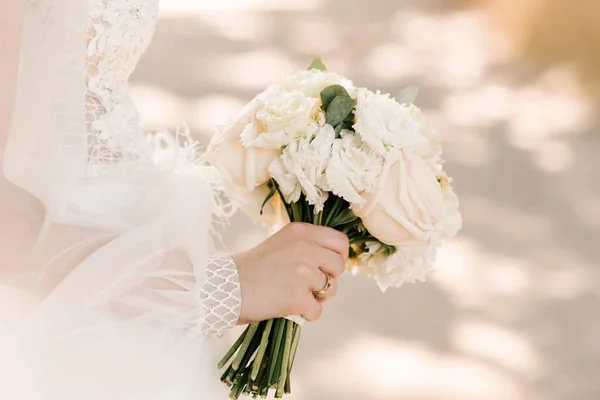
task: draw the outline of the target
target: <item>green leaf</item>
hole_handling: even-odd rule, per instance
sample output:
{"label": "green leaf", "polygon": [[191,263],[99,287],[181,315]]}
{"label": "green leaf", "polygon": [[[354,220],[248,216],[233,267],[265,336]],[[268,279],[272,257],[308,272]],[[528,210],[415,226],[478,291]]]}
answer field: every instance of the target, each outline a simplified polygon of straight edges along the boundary
{"label": "green leaf", "polygon": [[396,99],[397,103],[409,105],[413,104],[418,96],[419,92],[419,86],[412,85],[405,88],[397,94]]}
{"label": "green leaf", "polygon": [[321,99],[323,104],[323,109],[327,112],[329,107],[331,103],[336,97],[341,96],[345,97],[350,98],[350,95],[344,87],[340,85],[331,85],[322,90],[320,94]]}
{"label": "green leaf", "polygon": [[308,68],[308,70],[314,70],[327,71],[327,69],[323,62],[322,62],[321,58],[316,58],[310,65]]}
{"label": "green leaf", "polygon": [[340,134],[343,127],[343,124],[339,124],[334,128],[335,134],[336,139],[337,139],[341,138],[341,134]]}
{"label": "green leaf", "polygon": [[275,194],[277,192],[277,188],[275,183],[274,185],[272,182],[268,185],[270,186],[270,191],[262,204],[260,211],[260,215],[263,215],[263,211],[265,206],[268,202]]}
{"label": "green leaf", "polygon": [[344,122],[344,121],[353,110],[356,105],[356,101],[349,97],[341,96],[336,96],[331,102],[327,110],[326,115],[326,122],[332,126],[336,127]]}
{"label": "green leaf", "polygon": [[345,225],[355,221],[358,217],[353,213],[351,209],[347,208],[349,209],[346,209],[336,216],[330,224],[330,227],[333,228]]}

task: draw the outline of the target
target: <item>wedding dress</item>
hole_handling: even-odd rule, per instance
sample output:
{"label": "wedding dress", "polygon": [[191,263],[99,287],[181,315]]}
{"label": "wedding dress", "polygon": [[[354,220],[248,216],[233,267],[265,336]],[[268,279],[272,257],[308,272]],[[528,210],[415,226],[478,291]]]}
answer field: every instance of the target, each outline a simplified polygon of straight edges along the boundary
{"label": "wedding dress", "polygon": [[127,81],[153,36],[158,14],[158,0],[29,0],[23,31],[18,85],[10,132],[0,132],[0,156],[4,167],[0,179],[0,398],[4,400],[138,400],[197,400],[226,398],[210,354],[209,335],[222,333],[236,323],[240,306],[240,291],[236,268],[231,259],[210,257],[211,224],[229,212],[227,205],[219,201],[217,175],[200,161],[196,145],[185,132],[148,134],[140,128],[139,117],[129,95]]}

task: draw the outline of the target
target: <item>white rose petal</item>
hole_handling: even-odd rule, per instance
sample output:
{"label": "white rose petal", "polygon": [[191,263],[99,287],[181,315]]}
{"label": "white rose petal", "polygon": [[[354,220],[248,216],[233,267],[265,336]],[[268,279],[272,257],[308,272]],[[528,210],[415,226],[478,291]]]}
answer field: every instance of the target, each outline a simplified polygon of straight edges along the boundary
{"label": "white rose petal", "polygon": [[252,123],[258,104],[258,99],[255,99],[245,106],[238,118],[227,125],[220,128],[218,133],[212,139],[207,150],[206,159],[217,168],[231,187],[236,187],[236,191],[244,189],[251,191],[256,187],[270,180],[268,169],[273,159],[282,152],[278,149],[265,149],[252,146],[244,147],[239,136]]}
{"label": "white rose petal", "polygon": [[289,91],[280,86],[272,85],[264,92],[257,96],[257,106],[253,121],[244,130],[241,134],[242,143],[247,147],[253,146],[268,149],[279,149],[285,146],[292,140],[300,136],[306,129],[309,123],[318,111],[317,100],[308,97],[296,90]]}
{"label": "white rose petal", "polygon": [[378,187],[375,191],[364,193],[363,197],[368,201],[364,204],[351,204],[352,209],[372,235],[385,244],[396,246],[421,245],[429,243],[442,235],[444,207],[441,189],[436,176],[427,163],[421,158],[406,150],[394,164],[386,166],[379,183]]}
{"label": "white rose petal", "polygon": [[459,210],[459,198],[455,193],[452,186],[452,179],[445,175],[440,180],[444,205],[444,212],[443,227],[444,235],[448,237],[453,237],[462,229],[463,221],[462,216]]}
{"label": "white rose petal", "polygon": [[288,77],[285,85],[287,89],[300,91],[309,97],[320,98],[320,93],[327,87],[333,85],[342,85],[349,93],[353,98],[356,94],[356,89],[351,81],[340,75],[329,71],[309,70],[300,71],[295,74]]}

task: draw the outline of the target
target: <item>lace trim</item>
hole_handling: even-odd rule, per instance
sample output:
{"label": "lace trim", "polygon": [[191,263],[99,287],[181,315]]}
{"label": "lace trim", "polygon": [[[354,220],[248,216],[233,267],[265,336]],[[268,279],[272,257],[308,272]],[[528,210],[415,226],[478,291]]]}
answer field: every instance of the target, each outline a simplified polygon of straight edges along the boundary
{"label": "lace trim", "polygon": [[241,307],[241,290],[237,268],[233,260],[229,257],[210,257],[206,268],[207,280],[201,292],[201,299],[205,314],[204,322],[202,330],[204,334],[222,335],[226,331],[232,328],[237,324]]}

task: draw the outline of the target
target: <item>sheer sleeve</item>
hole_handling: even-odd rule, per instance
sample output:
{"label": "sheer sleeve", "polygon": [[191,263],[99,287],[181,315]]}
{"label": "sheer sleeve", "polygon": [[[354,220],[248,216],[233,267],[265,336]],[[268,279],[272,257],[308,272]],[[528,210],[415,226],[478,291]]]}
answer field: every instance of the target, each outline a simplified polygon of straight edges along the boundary
{"label": "sheer sleeve", "polygon": [[[239,310],[239,283],[234,263],[211,257],[211,228],[215,220],[230,213],[228,205],[219,200],[217,172],[203,165],[196,143],[184,132],[175,135],[143,133],[135,119],[130,126],[90,125],[90,106],[103,108],[104,104],[89,94],[89,67],[84,61],[90,58],[88,19],[90,2],[78,0],[30,0],[24,26],[18,85],[11,125],[3,155],[2,207],[18,205],[20,211],[39,214],[23,233],[32,247],[1,255],[0,282],[0,299],[9,290],[24,294],[29,304],[12,331],[20,344],[30,369],[44,393],[43,399],[146,399],[182,380],[197,381],[198,360],[206,356],[207,347],[201,345],[205,333],[219,334],[236,323]],[[115,113],[123,115],[122,105],[131,106],[123,91]],[[114,141],[122,145],[116,157],[96,157],[113,151]],[[2,235],[16,235],[10,226],[1,226]],[[24,219],[14,214],[15,225]],[[0,360],[0,370],[8,364]]]}
{"label": "sheer sleeve", "polygon": [[210,257],[207,266],[207,279],[202,291],[201,296],[205,313],[203,333],[221,335],[228,330],[235,326],[238,320],[241,307],[241,291],[238,273],[234,260],[230,257]]}

